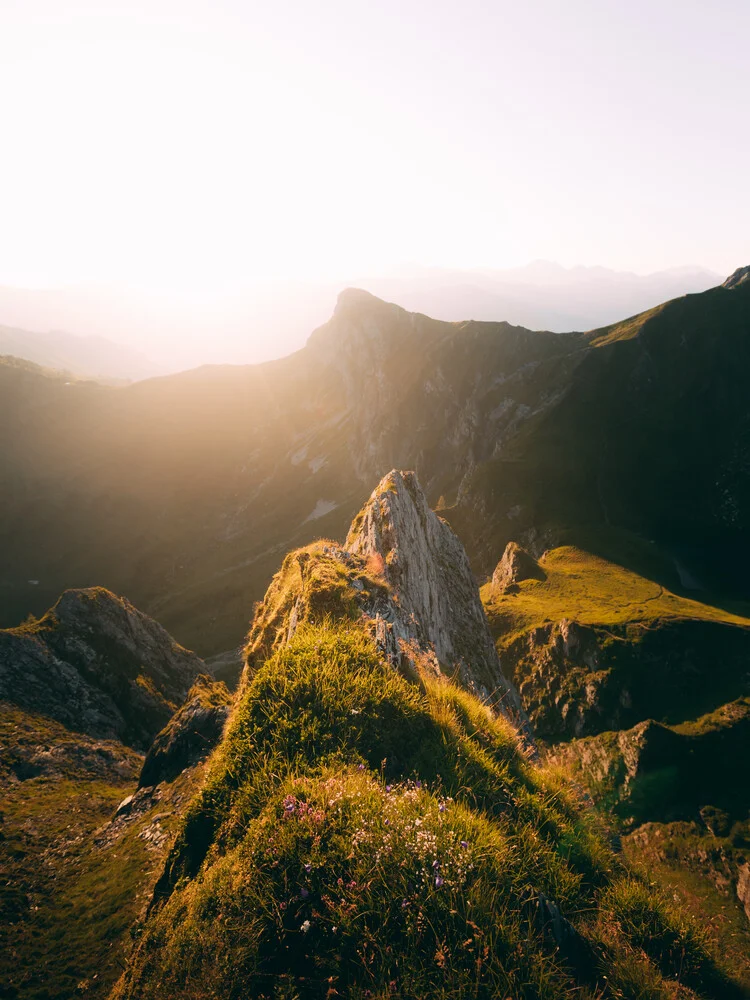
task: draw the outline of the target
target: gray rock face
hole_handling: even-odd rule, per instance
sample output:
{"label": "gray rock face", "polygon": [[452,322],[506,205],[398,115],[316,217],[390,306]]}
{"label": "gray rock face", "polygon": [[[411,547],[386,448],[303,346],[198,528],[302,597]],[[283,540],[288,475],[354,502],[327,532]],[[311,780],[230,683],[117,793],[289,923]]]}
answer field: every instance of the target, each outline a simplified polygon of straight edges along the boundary
{"label": "gray rock face", "polygon": [[515,542],[509,542],[506,547],[502,558],[495,569],[492,578],[492,585],[500,590],[505,591],[523,581],[529,579],[546,580],[546,575],[534,558],[524,549]]}
{"label": "gray rock face", "polygon": [[[595,630],[568,618],[529,630],[507,650],[508,662],[525,708],[539,734],[550,739],[583,735],[597,724],[603,712],[608,711],[610,719],[617,717],[617,708],[611,704],[612,699],[604,691],[609,675],[602,667],[602,657],[599,640]],[[626,702],[629,694],[623,688],[617,695]]]}
{"label": "gray rock face", "polygon": [[144,750],[187,695],[194,678],[206,669],[198,656],[178,645],[161,626],[130,604],[101,588],[66,591],[55,605],[41,620],[0,632],[0,699],[56,720],[72,730],[107,739],[117,739],[130,746]]}
{"label": "gray rock face", "polygon": [[431,659],[435,670],[458,679],[485,699],[498,704],[517,718],[523,715],[516,691],[504,676],[464,548],[449,526],[430,509],[415,473],[394,471],[384,477],[352,525],[345,544],[347,552],[375,563],[388,585],[392,607],[373,607],[369,609],[381,645],[392,647],[395,639],[402,648],[412,641]]}
{"label": "gray rock face", "polygon": [[231,697],[224,683],[217,682],[205,675],[200,675],[191,689],[187,699],[155,739],[147,753],[139,780],[139,788],[153,786],[163,781],[171,781],[187,768],[207,756],[220,740],[229,711]]}
{"label": "gray rock face", "polygon": [[750,266],[744,266],[736,269],[723,283],[722,287],[730,289],[750,281]]}

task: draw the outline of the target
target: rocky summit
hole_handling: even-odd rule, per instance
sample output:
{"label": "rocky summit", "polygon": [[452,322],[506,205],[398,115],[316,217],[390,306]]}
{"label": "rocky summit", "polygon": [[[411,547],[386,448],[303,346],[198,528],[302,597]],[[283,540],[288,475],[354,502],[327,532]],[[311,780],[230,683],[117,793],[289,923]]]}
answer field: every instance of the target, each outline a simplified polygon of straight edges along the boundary
{"label": "rocky summit", "polygon": [[159,625],[128,602],[99,587],[65,592],[51,609],[38,620],[32,618],[19,627],[0,631],[0,698],[24,709],[57,720],[71,729],[94,736],[117,739],[137,749],[146,749],[186,696],[194,679],[206,668],[195,654],[182,648]]}
{"label": "rocky summit", "polygon": [[381,572],[391,594],[392,622],[373,609],[372,619],[384,621],[394,640],[406,649],[411,641],[434,654],[437,671],[458,678],[467,687],[493,703],[506,703],[508,710],[520,713],[520,700],[502,672],[475,581],[463,546],[449,526],[431,510],[415,473],[394,471],[383,478],[351,526],[345,544],[347,551],[364,558]]}
{"label": "rocky summit", "polygon": [[389,662],[402,672],[454,679],[495,707],[521,721],[525,717],[517,694],[503,673],[465,551],[451,528],[430,509],[415,473],[394,470],[384,477],[354,520],[343,546],[326,541],[288,555],[257,611],[246,649],[247,681],[262,658],[290,641],[301,624],[345,607],[362,618]]}

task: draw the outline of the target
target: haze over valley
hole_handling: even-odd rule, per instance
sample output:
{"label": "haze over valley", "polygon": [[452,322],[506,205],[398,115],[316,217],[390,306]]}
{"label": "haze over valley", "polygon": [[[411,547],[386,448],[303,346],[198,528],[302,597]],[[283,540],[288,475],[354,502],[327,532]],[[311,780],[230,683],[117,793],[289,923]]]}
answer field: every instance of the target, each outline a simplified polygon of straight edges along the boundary
{"label": "haze over valley", "polygon": [[703,267],[678,267],[646,276],[598,267],[565,267],[538,260],[521,268],[470,270],[407,266],[380,276],[343,276],[335,280],[258,280],[240,285],[231,292],[190,301],[115,284],[74,286],[45,290],[0,287],[0,322],[14,330],[0,328],[0,353],[18,356],[49,367],[69,370],[78,375],[132,380],[207,364],[246,364],[279,358],[301,348],[312,330],[326,321],[341,290],[357,286],[412,310],[449,321],[503,319],[516,325],[559,332],[594,329],[682,294],[701,291],[720,283],[723,277]]}

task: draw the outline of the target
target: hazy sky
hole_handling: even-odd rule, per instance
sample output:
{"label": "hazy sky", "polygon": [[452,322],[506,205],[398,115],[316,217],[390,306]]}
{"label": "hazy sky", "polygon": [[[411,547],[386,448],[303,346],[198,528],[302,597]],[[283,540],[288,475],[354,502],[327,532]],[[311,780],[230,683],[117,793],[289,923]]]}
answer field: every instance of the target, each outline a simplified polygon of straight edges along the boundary
{"label": "hazy sky", "polygon": [[188,295],[214,294],[254,276],[326,277],[381,270],[406,262],[463,267],[516,265],[537,257],[641,271],[694,262],[724,273],[750,261],[749,0],[411,0],[211,0],[95,0],[0,0],[0,284],[48,285],[83,280],[120,280]]}

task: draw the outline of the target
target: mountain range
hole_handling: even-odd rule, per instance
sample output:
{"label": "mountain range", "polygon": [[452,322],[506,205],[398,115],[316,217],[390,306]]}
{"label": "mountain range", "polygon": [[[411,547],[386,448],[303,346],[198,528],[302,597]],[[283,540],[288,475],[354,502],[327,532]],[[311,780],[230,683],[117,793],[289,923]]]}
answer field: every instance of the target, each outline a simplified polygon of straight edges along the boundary
{"label": "mountain range", "polygon": [[588,332],[544,333],[503,322],[435,320],[354,288],[341,293],[334,314],[291,356],[254,366],[210,366],[119,387],[79,380],[8,357],[0,363],[0,783],[4,793],[0,854],[0,971],[7,997],[346,997],[729,998],[750,997],[750,603],[745,572],[750,526],[749,399],[750,267],[717,285]]}
{"label": "mountain range", "polygon": [[0,326],[0,354],[30,361],[48,369],[67,372],[76,377],[93,378],[102,381],[132,381],[149,377],[159,373],[159,369],[145,356],[134,350],[97,335],[82,336],[55,330],[45,333],[37,333],[26,330]]}
{"label": "mountain range", "polygon": [[0,625],[15,625],[27,612],[40,613],[67,587],[107,586],[153,614],[183,642],[210,657],[239,643],[247,613],[290,545],[302,544],[322,534],[340,538],[373,483],[393,467],[416,468],[431,503],[439,506],[461,535],[478,575],[491,573],[507,541],[516,540],[539,552],[553,541],[581,542],[607,558],[632,536],[658,545],[665,563],[701,587],[739,596],[746,592],[742,567],[747,550],[748,408],[746,393],[748,289],[746,284],[683,297],[616,325],[587,333],[550,334],[499,323],[434,321],[353,289],[342,293],[332,319],[314,332],[301,352],[260,366],[211,366],[121,388],[75,382],[14,363],[0,365],[2,420],[0,427],[3,568],[0,580]]}
{"label": "mountain range", "polygon": [[[402,267],[386,275],[356,275],[316,281],[260,279],[232,291],[204,293],[181,290],[179,296],[158,295],[114,284],[83,284],[46,290],[0,287],[0,323],[38,333],[15,334],[15,350],[0,350],[49,367],[66,367],[79,374],[131,379],[194,367],[204,363],[246,363],[275,359],[303,347],[310,330],[325,322],[340,290],[350,284],[411,309],[448,321],[504,319],[515,324],[558,332],[593,329],[680,295],[703,291],[721,282],[720,276],[704,268],[684,266],[641,276],[600,267],[564,267],[548,261],[536,261],[524,267],[508,269],[459,269]],[[73,331],[81,338],[47,332],[61,329]],[[127,347],[139,356],[126,356]]]}

